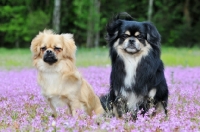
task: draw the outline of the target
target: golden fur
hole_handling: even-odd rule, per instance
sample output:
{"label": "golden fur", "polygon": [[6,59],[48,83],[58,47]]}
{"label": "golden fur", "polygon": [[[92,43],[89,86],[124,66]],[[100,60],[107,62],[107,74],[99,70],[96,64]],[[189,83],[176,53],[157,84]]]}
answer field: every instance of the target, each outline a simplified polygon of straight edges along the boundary
{"label": "golden fur", "polygon": [[[76,109],[84,110],[88,115],[92,115],[93,110],[95,114],[103,114],[104,111],[101,105],[99,98],[95,94],[91,86],[87,82],[81,75],[78,71],[75,65],[75,58],[76,46],[72,34],[60,34],[62,35],[55,34],[50,30],[44,30],[43,32],[39,32],[39,34],[32,40],[30,49],[33,55],[33,65],[37,68],[38,72],[38,82],[41,87],[42,94],[48,101],[50,106],[53,111],[53,115],[56,116],[56,107],[61,106],[68,106],[68,112],[74,116],[76,115]],[[55,63],[51,64],[46,63],[43,59],[44,59],[44,55],[47,50],[52,51],[55,56],[57,60]],[[54,48],[58,46],[58,49]],[[45,47],[45,49],[41,48]]]}

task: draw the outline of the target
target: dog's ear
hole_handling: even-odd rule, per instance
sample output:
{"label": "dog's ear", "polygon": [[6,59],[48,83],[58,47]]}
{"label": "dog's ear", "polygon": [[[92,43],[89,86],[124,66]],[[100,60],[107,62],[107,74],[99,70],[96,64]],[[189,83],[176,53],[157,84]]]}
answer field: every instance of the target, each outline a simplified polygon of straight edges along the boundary
{"label": "dog's ear", "polygon": [[110,22],[107,24],[106,30],[107,28],[107,33],[105,39],[109,42],[110,42],[116,39],[118,35],[119,29],[119,28],[121,25],[121,21],[119,20],[115,20]]}
{"label": "dog's ear", "polygon": [[61,35],[63,42],[63,55],[66,59],[67,58],[75,59],[76,47],[73,37],[73,34],[67,33],[65,34],[61,34]]}
{"label": "dog's ear", "polygon": [[153,45],[155,45],[159,47],[160,47],[161,36],[160,35],[157,29],[152,23],[148,22],[144,22],[144,24],[146,29],[147,35],[146,39],[147,37],[147,42]]}
{"label": "dog's ear", "polygon": [[45,29],[44,30],[43,32],[39,32],[39,34],[34,38],[33,39],[31,43],[30,49],[33,55],[33,58],[36,59],[40,54],[40,46],[45,35],[53,34],[55,33],[51,30]]}
{"label": "dog's ear", "polygon": [[39,32],[39,34],[32,40],[30,48],[31,51],[33,56],[33,59],[35,59],[39,56],[40,52],[40,47],[42,40],[44,36],[45,35],[41,32]]}
{"label": "dog's ear", "polygon": [[106,40],[109,42],[115,40],[117,38],[119,31],[119,27],[120,27],[122,23],[122,19],[123,20],[131,21],[135,19],[132,17],[132,16],[125,12],[121,12],[123,13],[120,13],[113,17],[108,23],[106,27],[107,32],[106,36]]}

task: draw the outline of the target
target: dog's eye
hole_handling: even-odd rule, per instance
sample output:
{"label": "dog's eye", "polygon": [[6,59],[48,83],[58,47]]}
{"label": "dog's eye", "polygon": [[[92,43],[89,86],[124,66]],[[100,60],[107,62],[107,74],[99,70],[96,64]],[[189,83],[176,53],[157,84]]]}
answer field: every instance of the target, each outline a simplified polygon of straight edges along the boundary
{"label": "dog's eye", "polygon": [[140,35],[136,36],[138,39],[143,39],[143,35],[139,34]]}
{"label": "dog's eye", "polygon": [[55,47],[54,50],[56,51],[60,51],[62,49],[58,47]]}
{"label": "dog's eye", "polygon": [[129,37],[130,36],[126,34],[122,34],[124,35],[121,35],[121,38],[125,39]]}
{"label": "dog's eye", "polygon": [[44,51],[46,50],[46,47],[41,47],[41,50]]}

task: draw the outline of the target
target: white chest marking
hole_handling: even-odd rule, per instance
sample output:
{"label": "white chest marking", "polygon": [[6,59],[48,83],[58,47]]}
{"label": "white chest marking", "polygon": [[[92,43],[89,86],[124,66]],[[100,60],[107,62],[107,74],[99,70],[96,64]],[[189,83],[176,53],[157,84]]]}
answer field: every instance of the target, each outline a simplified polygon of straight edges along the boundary
{"label": "white chest marking", "polygon": [[119,44],[119,39],[115,42],[114,47],[117,51],[118,55],[120,56],[124,63],[125,67],[126,75],[124,80],[125,88],[128,88],[132,86],[132,84],[135,84],[136,71],[139,63],[140,63],[140,62],[142,58],[143,57],[147,56],[149,51],[151,48],[151,46],[147,43],[146,42],[146,46],[141,49],[140,53],[135,54],[131,55],[125,52],[123,48],[123,45],[119,45],[118,42]]}
{"label": "white chest marking", "polygon": [[136,71],[138,64],[140,60],[140,57],[135,58],[131,56],[126,56],[126,58],[124,58],[124,60],[126,75],[124,81],[125,87],[131,87],[132,84],[135,84]]}

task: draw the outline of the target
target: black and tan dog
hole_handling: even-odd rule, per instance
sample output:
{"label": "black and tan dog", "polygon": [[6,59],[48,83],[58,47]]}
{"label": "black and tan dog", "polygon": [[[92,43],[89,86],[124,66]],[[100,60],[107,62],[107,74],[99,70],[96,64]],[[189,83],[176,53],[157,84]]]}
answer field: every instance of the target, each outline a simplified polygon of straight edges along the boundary
{"label": "black and tan dog", "polygon": [[156,109],[156,111],[163,110],[167,113],[168,92],[168,88],[164,74],[164,68],[162,60],[160,58],[161,51],[160,50],[160,45],[161,38],[159,33],[156,28],[152,23],[148,22],[140,22],[136,21],[127,13],[120,13],[111,21],[107,25],[107,32],[106,39],[108,42],[110,50],[110,56],[112,65],[112,69],[110,77],[110,92],[106,95],[101,97],[101,102],[105,110],[112,110],[116,116],[121,117],[123,113],[130,112],[135,115],[138,110],[144,110],[143,113],[149,110],[151,103]]}

